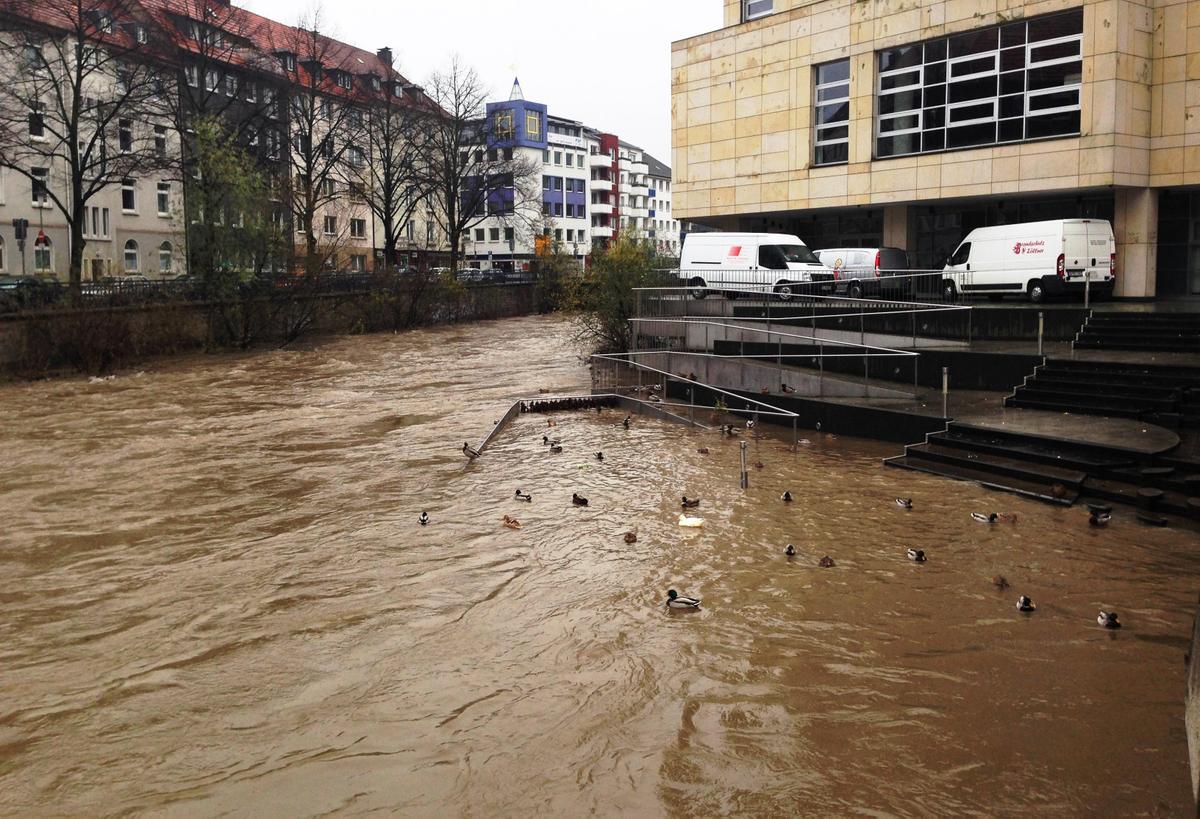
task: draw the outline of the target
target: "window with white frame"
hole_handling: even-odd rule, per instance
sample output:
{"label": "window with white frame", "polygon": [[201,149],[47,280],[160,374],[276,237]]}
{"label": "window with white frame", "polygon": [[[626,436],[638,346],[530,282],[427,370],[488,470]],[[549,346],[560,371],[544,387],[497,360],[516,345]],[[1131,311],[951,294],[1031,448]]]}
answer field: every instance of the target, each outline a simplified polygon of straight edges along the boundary
{"label": "window with white frame", "polygon": [[136,185],[133,179],[126,178],[122,180],[121,187],[121,193],[122,211],[129,213],[136,213]]}
{"label": "window with white frame", "polygon": [[31,168],[31,203],[33,207],[48,207],[48,187],[50,180],[49,168],[39,167]]}
{"label": "window with white frame", "polygon": [[193,65],[189,65],[185,67],[185,75],[187,84],[191,87],[199,87],[199,70],[197,66]]}
{"label": "window with white frame", "polygon": [[84,218],[83,233],[85,239],[109,239],[109,209],[96,206],[91,206],[85,210]]}
{"label": "window with white frame", "polygon": [[366,256],[361,254],[350,255],[350,271],[356,273],[361,273],[365,272],[366,264]]}
{"label": "window with white frame", "polygon": [[34,270],[40,273],[47,273],[51,271],[53,267],[53,248],[52,243],[48,237],[43,241],[35,241],[34,246]]}
{"label": "window with white frame", "polygon": [[1082,82],[1082,9],[1069,11],[877,52],[876,158],[1079,134],[1080,130],[1080,93]]}
{"label": "window with white frame", "polygon": [[237,96],[237,78],[232,74],[226,74],[225,79],[225,95],[231,98]]}
{"label": "window with white frame", "polygon": [[334,236],[337,232],[337,217],[328,215],[324,217],[323,224],[323,231],[326,236]]}
{"label": "window with white frame", "polygon": [[170,216],[170,183],[163,181],[158,183],[157,188],[157,212],[159,216]]}
{"label": "window with white frame", "polygon": [[359,239],[366,239],[366,223],[365,219],[357,218],[350,218],[350,234],[352,238]]}
{"label": "window with white frame", "polygon": [[123,262],[124,260],[124,271],[127,273],[135,273],[139,270],[138,244],[135,240],[129,239],[124,245]]}
{"label": "window with white frame", "polygon": [[163,274],[167,274],[171,272],[172,264],[172,247],[169,241],[164,241],[159,247],[159,272]]}
{"label": "window with white frame", "polygon": [[814,165],[824,165],[848,162],[850,93],[849,60],[843,59],[814,67]]}
{"label": "window with white frame", "polygon": [[160,159],[165,159],[167,152],[167,130],[165,126],[159,125],[154,126],[154,144],[156,156]]}
{"label": "window with white frame", "polygon": [[208,69],[205,74],[205,88],[209,91],[217,91],[220,84],[220,72],[214,69]]}

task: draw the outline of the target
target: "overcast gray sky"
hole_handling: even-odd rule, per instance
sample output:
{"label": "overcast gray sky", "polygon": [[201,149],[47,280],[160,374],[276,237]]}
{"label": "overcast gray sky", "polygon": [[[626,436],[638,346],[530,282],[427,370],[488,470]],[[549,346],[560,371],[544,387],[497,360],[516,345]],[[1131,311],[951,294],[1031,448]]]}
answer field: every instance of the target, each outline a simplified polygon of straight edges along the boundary
{"label": "overcast gray sky", "polygon": [[[322,0],[322,11],[331,35],[369,51],[390,45],[398,58],[398,68],[413,81],[421,83],[456,52],[493,88],[494,98],[507,99],[514,74],[519,77],[527,99],[547,104],[552,112],[616,134],[670,164],[670,42],[721,27],[722,0],[437,0],[433,2],[361,0]],[[235,4],[286,23],[294,23],[313,6],[311,0],[234,0]]]}

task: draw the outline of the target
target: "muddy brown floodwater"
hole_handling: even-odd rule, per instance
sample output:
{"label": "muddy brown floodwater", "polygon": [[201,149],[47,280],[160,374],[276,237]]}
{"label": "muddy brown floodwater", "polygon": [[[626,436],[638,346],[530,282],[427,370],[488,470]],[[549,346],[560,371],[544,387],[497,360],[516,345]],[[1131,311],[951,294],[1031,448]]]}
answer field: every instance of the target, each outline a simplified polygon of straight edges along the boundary
{"label": "muddy brown floodwater", "polygon": [[[559,319],[530,318],[396,335],[340,338],[303,350],[176,360],[101,382],[75,379],[0,387],[0,522],[0,815],[125,813],[279,815],[392,812],[408,815],[1019,814],[1187,814],[1190,795],[1183,717],[1184,657],[1200,559],[1193,531],[1141,528],[1121,509],[1109,529],[1089,530],[1084,513],[880,466],[897,447],[816,435],[796,453],[770,437],[752,443],[751,489],[737,489],[737,443],[645,419],[624,431],[615,412],[557,415],[563,455],[543,448],[544,417],[521,417],[476,464],[465,464],[460,444],[477,441],[513,400],[544,389],[584,390],[588,375]],[[704,599],[699,614],[669,613],[662,605],[669,586]],[[702,530],[676,526],[680,495],[701,497]],[[1017,524],[978,525],[971,510],[1016,512]],[[1108,633],[1094,622],[1100,608],[1118,609],[1126,628]],[[1031,616],[1014,609],[1022,592],[1039,605]],[[923,566],[904,558],[910,545],[928,552]],[[522,520],[519,532],[500,526],[505,513]],[[999,572],[1013,587],[999,592],[988,579]],[[898,509],[896,495],[913,496],[914,511]],[[573,491],[591,498],[586,510],[571,505]],[[513,500],[517,487],[533,494],[531,505]]]}

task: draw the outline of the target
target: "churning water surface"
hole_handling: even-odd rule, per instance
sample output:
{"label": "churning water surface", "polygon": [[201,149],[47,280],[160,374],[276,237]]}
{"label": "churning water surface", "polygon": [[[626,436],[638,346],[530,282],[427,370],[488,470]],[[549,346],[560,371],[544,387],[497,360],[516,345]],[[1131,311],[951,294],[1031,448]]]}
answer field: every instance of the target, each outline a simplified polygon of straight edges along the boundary
{"label": "churning water surface", "polygon": [[[1184,660],[1200,560],[1193,531],[1141,528],[1121,509],[1109,529],[1090,530],[1080,509],[1059,509],[951,481],[883,468],[879,460],[899,448],[815,433],[793,454],[788,434],[751,441],[751,489],[737,488],[738,442],[645,419],[624,430],[617,411],[520,417],[474,465],[460,455],[462,441],[477,442],[513,400],[546,390],[585,391],[589,378],[561,319],[528,318],[416,332],[334,339],[307,349],[179,359],[104,381],[73,379],[0,387],[0,522],[0,814],[128,813],[278,815],[391,812],[409,815],[1018,814],[1187,813],[1190,797],[1183,718]],[[670,613],[662,606],[668,587],[704,599],[700,613]],[[700,496],[701,530],[677,524],[680,495]],[[1016,513],[1018,522],[987,526],[971,521],[971,510]],[[1094,622],[1099,608],[1117,608],[1126,628],[1108,633]],[[1032,616],[1015,611],[1018,593],[1038,603]],[[541,445],[546,431],[563,440],[561,456]],[[905,559],[908,546],[928,552],[924,566]],[[897,508],[896,495],[913,496],[914,511]],[[506,513],[522,521],[519,532],[500,525]],[[590,498],[587,509],[571,505],[572,491]],[[999,591],[989,579],[999,573],[1013,586]]]}

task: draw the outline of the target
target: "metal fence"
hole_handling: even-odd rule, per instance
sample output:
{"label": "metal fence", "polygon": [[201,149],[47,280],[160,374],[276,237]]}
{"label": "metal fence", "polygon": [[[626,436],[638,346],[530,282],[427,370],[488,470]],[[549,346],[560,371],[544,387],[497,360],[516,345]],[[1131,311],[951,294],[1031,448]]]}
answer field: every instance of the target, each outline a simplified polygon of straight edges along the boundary
{"label": "metal fence", "polygon": [[[258,276],[230,286],[220,287],[201,278],[188,276],[159,280],[118,279],[83,283],[78,301],[72,301],[69,283],[56,280],[27,277],[0,277],[0,315],[47,311],[64,308],[105,308],[189,302],[204,302],[251,298],[271,298],[281,296],[317,296],[402,290],[423,286],[434,280],[407,273],[364,273],[360,274],[324,274],[313,277],[290,275]],[[457,285],[470,290],[496,288],[533,282],[481,282],[459,281]]]}

